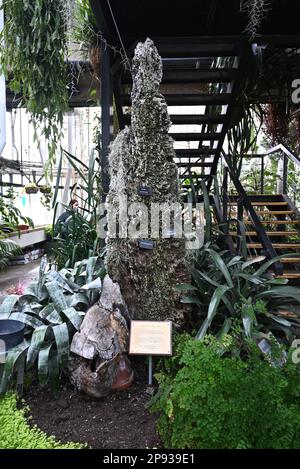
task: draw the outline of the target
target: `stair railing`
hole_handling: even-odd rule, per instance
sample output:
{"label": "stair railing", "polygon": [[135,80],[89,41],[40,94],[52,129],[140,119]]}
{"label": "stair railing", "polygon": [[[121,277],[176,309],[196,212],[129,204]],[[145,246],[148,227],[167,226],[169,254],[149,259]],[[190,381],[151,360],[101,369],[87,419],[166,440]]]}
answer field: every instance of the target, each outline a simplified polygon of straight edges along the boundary
{"label": "stair railing", "polygon": [[[240,176],[240,180],[245,180],[247,192],[259,193],[263,195],[279,193],[287,196],[294,205],[300,208],[300,159],[289,147],[281,143],[260,154],[245,155]],[[268,169],[268,164],[270,164],[272,156],[280,158],[280,165],[274,174],[274,168]],[[249,177],[250,173],[252,177],[253,187],[249,186]],[[252,163],[256,160],[257,164]]]}
{"label": "stair railing", "polygon": [[[300,159],[286,144],[280,143],[270,149],[263,154],[266,156],[271,156],[272,154],[280,152],[279,155],[282,159],[282,179],[281,184],[282,190],[282,194],[287,195],[292,201],[296,207],[300,207]],[[297,180],[299,180],[299,184],[297,186]]]}
{"label": "stair railing", "polygon": [[[232,167],[230,156],[228,155],[222,150],[222,155],[226,164],[228,174],[235,188],[239,197],[238,202],[238,219],[242,222],[244,208],[247,212],[256,231],[258,237],[263,247],[264,253],[268,259],[276,258],[277,254],[273,247],[272,243],[266,232],[260,219],[252,205],[251,201],[239,179]],[[228,217],[228,208],[227,204],[228,198],[228,181],[226,193],[222,201],[223,205],[223,221],[225,222]],[[282,263],[277,261],[273,265],[274,274],[281,275],[283,272],[283,267]]]}

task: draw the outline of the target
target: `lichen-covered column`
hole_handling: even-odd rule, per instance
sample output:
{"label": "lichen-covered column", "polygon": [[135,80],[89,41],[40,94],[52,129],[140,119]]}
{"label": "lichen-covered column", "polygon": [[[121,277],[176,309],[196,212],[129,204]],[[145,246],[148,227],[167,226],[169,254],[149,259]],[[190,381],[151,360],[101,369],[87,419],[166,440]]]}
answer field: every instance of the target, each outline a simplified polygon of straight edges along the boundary
{"label": "lichen-covered column", "polygon": [[[110,227],[108,238],[107,271],[111,278],[118,282],[132,318],[147,320],[171,320],[178,328],[184,324],[186,308],[180,301],[179,294],[173,290],[176,284],[189,282],[189,275],[186,265],[185,240],[181,237],[162,238],[160,229],[159,234],[151,232],[151,223],[154,217],[153,204],[164,204],[168,206],[181,203],[179,192],[179,184],[177,167],[173,160],[174,155],[173,142],[168,133],[171,124],[165,99],[159,92],[159,87],[162,77],[162,61],[152,41],[148,39],[143,43],[139,43],[136,48],[133,63],[132,116],[132,125],[120,132],[112,145],[109,158],[111,182],[107,202],[109,227],[117,215],[119,222],[118,238]],[[141,223],[140,238],[154,241],[153,249],[145,249],[139,245],[138,240],[130,238],[130,227],[138,227]],[[135,211],[132,204],[145,204],[148,209],[148,219],[141,217],[135,205]],[[148,220],[149,233],[146,233],[144,227]],[[128,231],[124,221],[127,211]]]}

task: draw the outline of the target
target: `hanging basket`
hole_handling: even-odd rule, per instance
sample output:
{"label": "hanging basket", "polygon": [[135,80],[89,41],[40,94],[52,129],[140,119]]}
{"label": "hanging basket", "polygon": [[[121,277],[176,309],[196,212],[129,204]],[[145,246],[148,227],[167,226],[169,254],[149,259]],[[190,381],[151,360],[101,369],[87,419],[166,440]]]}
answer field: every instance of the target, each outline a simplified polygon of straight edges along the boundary
{"label": "hanging basket", "polygon": [[52,189],[51,186],[40,186],[39,189],[42,194],[50,194]]}
{"label": "hanging basket", "polygon": [[28,194],[36,194],[38,192],[39,188],[36,186],[25,186],[25,192]]}

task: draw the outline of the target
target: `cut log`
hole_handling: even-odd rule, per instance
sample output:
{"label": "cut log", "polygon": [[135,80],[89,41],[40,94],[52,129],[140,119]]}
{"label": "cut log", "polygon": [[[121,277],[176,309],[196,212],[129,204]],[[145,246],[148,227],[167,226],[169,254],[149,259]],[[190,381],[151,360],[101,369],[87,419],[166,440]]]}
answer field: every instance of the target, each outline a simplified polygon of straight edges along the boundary
{"label": "cut log", "polygon": [[112,389],[122,389],[130,385],[133,380],[133,374],[127,356],[129,335],[127,322],[129,318],[127,308],[121,294],[118,284],[114,283],[107,275],[104,279],[100,300],[87,311],[79,332],[74,335],[71,345],[71,358],[69,363],[70,379],[77,389],[93,397],[99,398],[108,395]]}

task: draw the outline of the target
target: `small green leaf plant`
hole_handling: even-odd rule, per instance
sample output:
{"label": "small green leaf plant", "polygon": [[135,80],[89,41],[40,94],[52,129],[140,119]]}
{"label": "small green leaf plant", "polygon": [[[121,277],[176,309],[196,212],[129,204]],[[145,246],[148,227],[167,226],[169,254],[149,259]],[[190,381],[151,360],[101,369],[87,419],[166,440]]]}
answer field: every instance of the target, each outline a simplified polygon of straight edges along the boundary
{"label": "small green leaf plant", "polygon": [[194,339],[186,333],[176,338],[174,356],[166,358],[156,376],[159,383],[159,389],[152,399],[151,404],[152,411],[159,412],[158,429],[166,448],[187,449],[289,449],[300,448],[300,368],[288,359],[284,366],[274,366],[263,356],[255,343],[248,338],[246,358],[241,355],[234,335],[224,335],[221,341],[212,336],[207,336],[201,341]]}
{"label": "small green leaf plant", "polygon": [[29,425],[28,420],[29,408],[26,406],[21,406],[14,394],[9,394],[0,399],[0,449],[79,449],[87,447],[84,444],[68,442],[69,443],[62,443],[58,441],[52,436],[47,435],[35,426]]}

